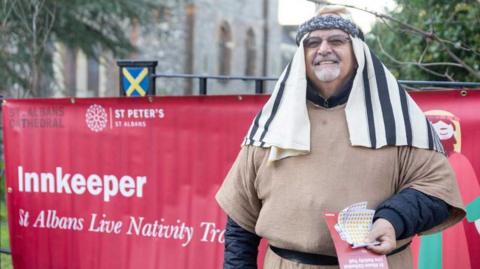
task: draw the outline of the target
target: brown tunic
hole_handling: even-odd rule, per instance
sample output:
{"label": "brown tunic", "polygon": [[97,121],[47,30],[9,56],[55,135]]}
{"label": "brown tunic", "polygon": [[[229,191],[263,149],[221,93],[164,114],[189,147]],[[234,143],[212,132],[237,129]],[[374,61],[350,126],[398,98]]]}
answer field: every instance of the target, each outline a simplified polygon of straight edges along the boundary
{"label": "brown tunic", "polygon": [[[251,146],[243,147],[215,198],[229,216],[245,229],[267,239],[272,246],[305,252],[336,256],[333,244],[322,215],[324,211],[338,211],[354,203],[368,201],[368,208],[375,208],[382,202],[401,190],[407,188],[413,188],[430,195],[440,198],[452,206],[452,214],[448,220],[427,232],[432,232],[448,227],[459,221],[465,214],[453,172],[446,157],[434,151],[419,149],[405,146],[397,147],[387,147],[375,150],[362,147],[354,147],[350,144],[344,109],[345,105],[328,109],[307,103],[311,126],[311,152],[306,155],[288,158],[273,162],[268,161],[269,149]],[[322,268],[302,265],[291,267],[289,262],[281,259],[273,253],[267,252],[264,268]],[[410,251],[404,251],[389,258],[390,268],[406,268],[411,267]],[[400,260],[403,266],[392,266],[392,259]]]}

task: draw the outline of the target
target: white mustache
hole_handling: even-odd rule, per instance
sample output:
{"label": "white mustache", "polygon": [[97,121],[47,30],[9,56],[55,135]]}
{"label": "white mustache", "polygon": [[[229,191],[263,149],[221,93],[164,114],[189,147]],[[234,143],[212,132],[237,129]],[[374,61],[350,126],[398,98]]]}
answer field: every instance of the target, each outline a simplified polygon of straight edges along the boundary
{"label": "white mustache", "polygon": [[332,62],[337,63],[339,62],[339,59],[335,57],[326,57],[324,58],[322,57],[318,57],[314,59],[313,64],[316,65],[321,64],[319,63],[328,61]]}

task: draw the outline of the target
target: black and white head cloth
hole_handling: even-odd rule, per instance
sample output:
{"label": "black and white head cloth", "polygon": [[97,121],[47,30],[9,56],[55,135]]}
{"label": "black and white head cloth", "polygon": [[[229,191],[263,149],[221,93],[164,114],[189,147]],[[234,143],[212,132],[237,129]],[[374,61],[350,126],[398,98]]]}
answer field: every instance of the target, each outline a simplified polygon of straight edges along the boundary
{"label": "black and white head cloth", "polygon": [[[368,46],[355,34],[347,30],[351,38],[354,52],[358,66],[351,91],[345,110],[351,145],[377,149],[387,146],[410,146],[444,152],[440,140],[432,126],[416,103],[400,85],[391,73],[370,50]],[[306,90],[307,86],[303,42],[306,33],[318,29],[318,25],[303,32],[299,42],[299,46],[291,62],[285,69],[281,75],[270,98],[255,118],[244,140],[243,145],[251,145],[263,147],[271,147],[269,161],[278,160],[286,157],[307,154],[310,150],[310,124],[306,104]],[[337,16],[336,20],[346,20]]]}

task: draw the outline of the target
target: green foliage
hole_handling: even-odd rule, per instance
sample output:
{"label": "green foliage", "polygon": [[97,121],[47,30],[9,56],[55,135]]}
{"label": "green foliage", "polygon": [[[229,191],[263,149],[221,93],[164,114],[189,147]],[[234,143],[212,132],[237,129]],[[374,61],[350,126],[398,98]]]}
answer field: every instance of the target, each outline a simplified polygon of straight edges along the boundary
{"label": "green foliage", "polygon": [[[6,214],[6,210],[5,201],[2,199],[0,199],[0,216],[3,216],[0,220],[0,248],[10,249],[9,239],[8,228],[7,223],[5,219]],[[8,269],[13,268],[12,263],[11,256],[6,254],[0,254],[0,268],[4,269]]]}
{"label": "green foliage", "polygon": [[125,32],[124,23],[126,19],[147,23],[149,17],[149,11],[154,5],[144,0],[140,1],[118,0],[114,1],[106,0],[101,1],[95,0],[72,1],[70,0],[53,0],[58,16],[52,30],[52,36],[57,41],[61,42],[69,47],[82,49],[88,56],[98,56],[98,52],[107,50],[119,55],[124,55],[133,49]]}
{"label": "green foliage", "polygon": [[[3,160],[1,161],[0,162],[0,208],[2,204],[5,203],[6,194],[5,190],[6,184],[6,179],[4,175],[4,164]],[[2,221],[6,221],[6,215],[1,209],[0,211],[0,222]],[[0,140],[0,144],[4,142]]]}
{"label": "green foliage", "polygon": [[112,52],[115,57],[122,57],[134,50],[130,43],[127,28],[129,22],[135,21],[141,25],[149,22],[150,12],[160,5],[162,1],[146,0],[138,0],[134,1],[126,0],[0,0],[0,64],[3,68],[0,68],[0,91],[13,88],[29,91],[32,96],[38,95],[38,89],[43,81],[51,76],[53,71],[52,62],[53,46],[55,42],[60,42],[73,49],[82,49],[89,57],[97,58],[100,53]]}
{"label": "green foliage", "polygon": [[398,7],[389,15],[418,29],[433,33],[440,38],[453,54],[474,70],[469,72],[466,68],[447,64],[423,66],[433,72],[426,71],[416,65],[404,63],[406,62],[441,63],[450,63],[459,64],[445,49],[442,44],[433,38],[426,37],[405,28],[394,22],[386,21],[387,23],[380,21],[376,23],[367,38],[367,42],[377,54],[398,78],[409,80],[444,80],[453,79],[457,81],[480,81],[480,32],[479,28],[480,22],[480,5],[477,0],[462,1],[458,0],[396,0]]}

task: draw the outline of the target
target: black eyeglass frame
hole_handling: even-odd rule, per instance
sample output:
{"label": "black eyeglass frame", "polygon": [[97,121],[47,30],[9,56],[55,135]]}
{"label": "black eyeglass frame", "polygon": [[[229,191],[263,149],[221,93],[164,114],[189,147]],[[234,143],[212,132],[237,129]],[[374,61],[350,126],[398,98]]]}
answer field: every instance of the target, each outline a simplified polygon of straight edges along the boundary
{"label": "black eyeglass frame", "polygon": [[[351,41],[351,39],[349,36],[339,35],[333,35],[325,39],[318,37],[315,36],[311,37],[310,36],[304,39],[303,44],[304,48],[314,49],[320,47],[323,42],[326,41],[329,46],[334,48],[343,46],[344,45]],[[313,40],[317,42],[313,42],[310,40]]]}

